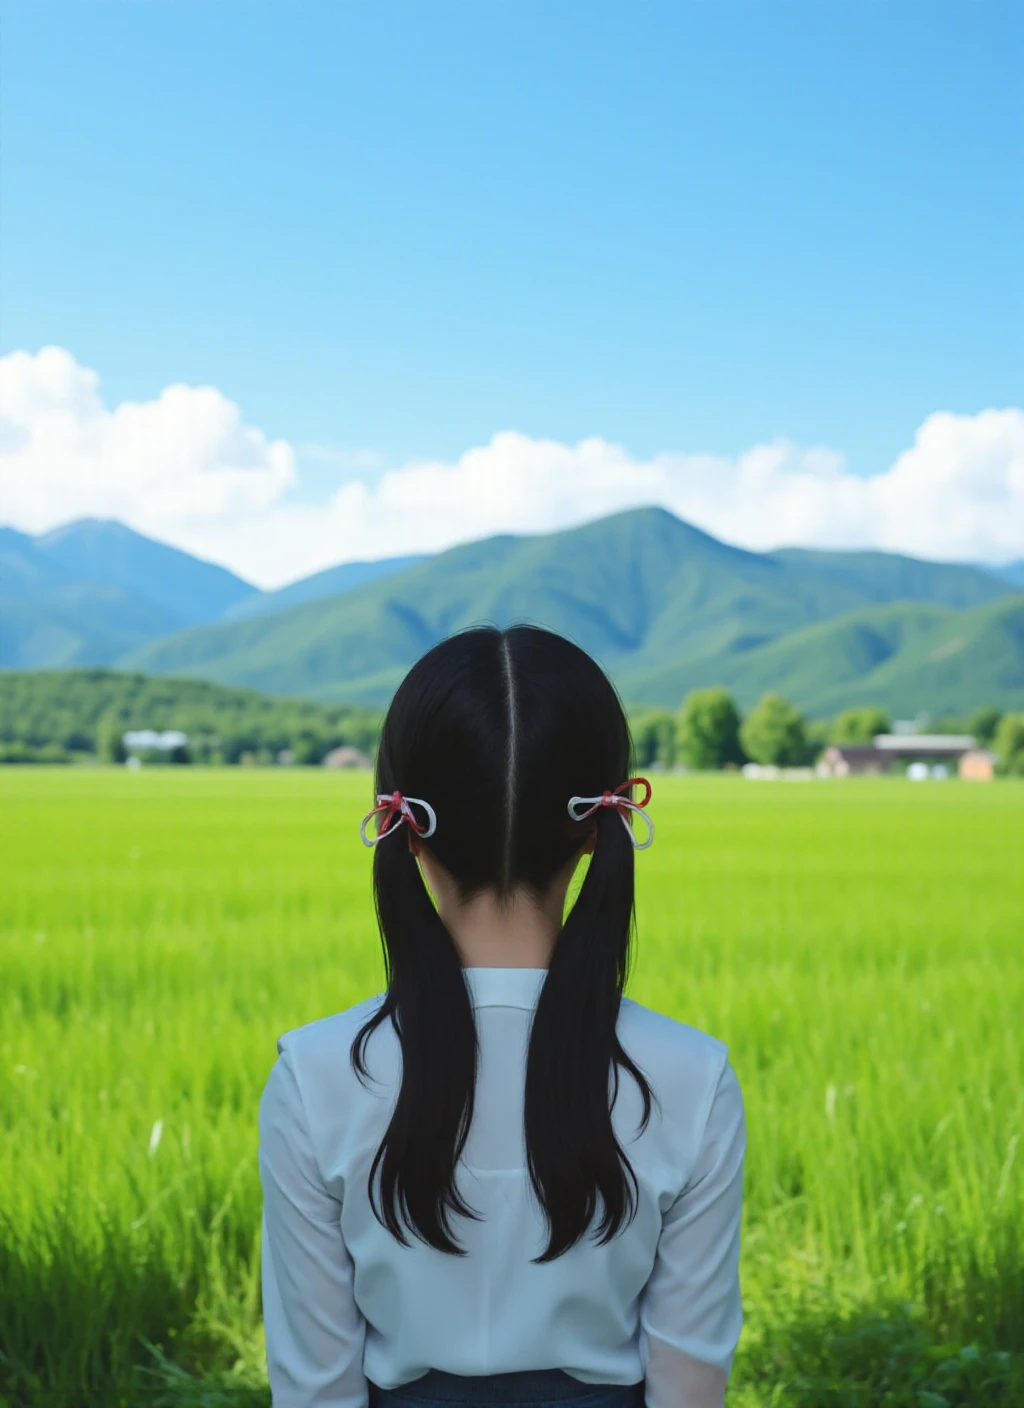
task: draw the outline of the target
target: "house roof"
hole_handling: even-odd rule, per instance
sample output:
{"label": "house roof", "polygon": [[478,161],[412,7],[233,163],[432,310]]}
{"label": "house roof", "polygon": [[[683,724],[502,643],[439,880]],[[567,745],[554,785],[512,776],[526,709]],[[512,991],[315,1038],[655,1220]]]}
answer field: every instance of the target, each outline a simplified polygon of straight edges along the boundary
{"label": "house roof", "polygon": [[873,745],[880,750],[893,752],[910,753],[915,752],[932,754],[937,753],[959,753],[975,748],[977,740],[971,735],[882,734],[874,736]]}

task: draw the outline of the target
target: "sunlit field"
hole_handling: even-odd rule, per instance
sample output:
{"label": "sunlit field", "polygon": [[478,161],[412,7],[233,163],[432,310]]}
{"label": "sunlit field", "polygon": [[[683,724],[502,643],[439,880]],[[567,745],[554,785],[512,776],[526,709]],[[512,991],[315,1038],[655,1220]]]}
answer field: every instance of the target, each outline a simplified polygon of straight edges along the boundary
{"label": "sunlit field", "polygon": [[[628,995],[728,1041],[746,1095],[749,1129],[744,1269],[747,1321],[730,1398],[731,1404],[1018,1404],[1024,1335],[1024,962],[1024,784],[909,783],[897,780],[798,783],[671,777],[654,779],[655,846],[638,856],[638,941]],[[384,969],[369,900],[370,857],[356,830],[372,791],[368,776],[280,770],[56,770],[0,769],[0,1404],[266,1403],[259,1298],[258,1100],[281,1032],[381,991]]]}

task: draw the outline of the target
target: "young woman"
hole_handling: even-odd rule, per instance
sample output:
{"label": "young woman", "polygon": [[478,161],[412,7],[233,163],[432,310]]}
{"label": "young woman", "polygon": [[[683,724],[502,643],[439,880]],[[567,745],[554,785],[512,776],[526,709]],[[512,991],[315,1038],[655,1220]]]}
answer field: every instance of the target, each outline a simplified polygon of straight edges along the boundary
{"label": "young woman", "polygon": [[[742,1322],[738,1268],[745,1131],[742,1096],[722,1042],[624,997],[634,906],[634,847],[650,844],[649,785],[630,776],[631,736],[616,692],[595,662],[572,643],[543,629],[471,629],[433,647],[409,672],[387,712],[377,759],[377,805],[363,823],[363,840],[374,847],[374,883],[388,991],[284,1036],[260,1106],[260,1167],[264,1193],[263,1294],[268,1364],[275,1408],[422,1408],[428,1405],[558,1404],[560,1408],[720,1408]],[[578,898],[562,921],[572,874],[586,852],[592,855]]]}

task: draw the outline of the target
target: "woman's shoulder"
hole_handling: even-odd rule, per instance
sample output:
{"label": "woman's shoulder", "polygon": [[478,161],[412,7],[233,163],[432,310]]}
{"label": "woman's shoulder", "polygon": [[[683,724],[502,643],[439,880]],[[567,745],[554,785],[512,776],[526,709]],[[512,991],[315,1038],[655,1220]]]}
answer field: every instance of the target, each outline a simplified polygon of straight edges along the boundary
{"label": "woman's shoulder", "polygon": [[325,1045],[332,1045],[345,1038],[351,1029],[353,1035],[385,999],[386,994],[381,993],[367,998],[344,1010],[318,1018],[284,1032],[278,1039],[278,1050],[306,1050]]}
{"label": "woman's shoulder", "polygon": [[361,1147],[367,1122],[377,1114],[379,1103],[392,1095],[396,1071],[400,1069],[400,1049],[390,1021],[384,1021],[372,1033],[363,1074],[357,1073],[352,1063],[352,1046],[359,1031],[383,1000],[383,993],[367,999],[347,1009],[288,1030],[277,1039],[278,1056],[271,1069],[261,1099],[261,1137],[266,1140],[274,1130],[293,1131],[301,1124],[321,1170],[337,1170],[349,1150]]}
{"label": "woman's shoulder", "polygon": [[677,1049],[710,1054],[727,1052],[727,1045],[711,1033],[626,996],[621,999],[620,1021],[625,1021],[632,1029],[645,1034],[651,1039],[674,1045]]}
{"label": "woman's shoulder", "polygon": [[[347,1066],[352,1045],[359,1031],[384,1002],[386,994],[381,993],[367,998],[351,1007],[288,1030],[277,1038],[278,1054],[309,1077],[324,1076],[333,1084],[340,1069]],[[370,1035],[375,1048],[379,1045],[390,1046],[389,1036],[398,1045],[390,1022],[384,1020]]]}
{"label": "woman's shoulder", "polygon": [[631,1057],[657,1079],[660,1090],[676,1090],[682,1096],[699,1099],[716,1089],[729,1063],[729,1049],[726,1043],[710,1033],[624,996],[620,1008],[619,1035]]}

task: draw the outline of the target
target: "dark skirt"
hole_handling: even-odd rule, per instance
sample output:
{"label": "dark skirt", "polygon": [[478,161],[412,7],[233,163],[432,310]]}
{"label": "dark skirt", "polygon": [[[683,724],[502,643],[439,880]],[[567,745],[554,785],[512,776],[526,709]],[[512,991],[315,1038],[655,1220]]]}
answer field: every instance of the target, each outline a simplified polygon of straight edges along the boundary
{"label": "dark skirt", "polygon": [[415,1380],[392,1389],[382,1389],[370,1382],[369,1408],[446,1408],[454,1403],[467,1408],[495,1408],[499,1405],[527,1405],[531,1408],[644,1408],[644,1384],[618,1385],[585,1384],[559,1368],[479,1376],[464,1376],[433,1370]]}

